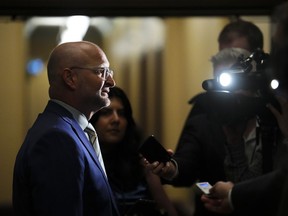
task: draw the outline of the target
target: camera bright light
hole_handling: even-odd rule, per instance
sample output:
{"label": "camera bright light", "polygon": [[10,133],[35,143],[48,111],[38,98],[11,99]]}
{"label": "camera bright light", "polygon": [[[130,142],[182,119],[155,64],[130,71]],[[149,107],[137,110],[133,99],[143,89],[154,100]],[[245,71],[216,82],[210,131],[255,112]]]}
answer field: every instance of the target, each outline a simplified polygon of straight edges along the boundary
{"label": "camera bright light", "polygon": [[279,81],[275,79],[273,79],[270,84],[271,88],[275,90],[276,89],[279,87]]}
{"label": "camera bright light", "polygon": [[227,86],[231,85],[232,81],[232,77],[230,73],[222,73],[219,77],[219,82],[223,87],[227,87]]}

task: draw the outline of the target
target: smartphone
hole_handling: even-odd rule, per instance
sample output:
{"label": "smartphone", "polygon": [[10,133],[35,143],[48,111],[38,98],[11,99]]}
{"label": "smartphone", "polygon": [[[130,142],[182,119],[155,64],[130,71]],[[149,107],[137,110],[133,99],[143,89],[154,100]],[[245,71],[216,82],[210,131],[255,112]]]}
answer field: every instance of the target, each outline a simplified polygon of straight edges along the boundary
{"label": "smartphone", "polygon": [[151,163],[153,163],[155,161],[157,161],[165,163],[171,160],[171,156],[166,150],[153,135],[151,135],[145,140],[139,148],[138,150],[140,154],[141,154]]}
{"label": "smartphone", "polygon": [[197,183],[196,184],[197,188],[201,190],[200,191],[206,195],[209,195],[210,194],[209,190],[211,190],[209,189],[213,187],[207,182],[199,182]]}

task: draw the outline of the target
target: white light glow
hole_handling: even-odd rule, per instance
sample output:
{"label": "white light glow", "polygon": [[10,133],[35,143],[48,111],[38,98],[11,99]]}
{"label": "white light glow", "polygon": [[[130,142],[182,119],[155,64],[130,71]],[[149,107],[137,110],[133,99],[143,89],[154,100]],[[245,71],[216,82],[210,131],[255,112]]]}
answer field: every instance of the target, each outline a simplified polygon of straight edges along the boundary
{"label": "white light glow", "polygon": [[279,87],[279,84],[278,80],[274,79],[275,80],[272,80],[270,84],[271,88],[275,90],[276,89]]}
{"label": "white light glow", "polygon": [[61,33],[61,39],[60,43],[75,41],[82,41],[86,33],[90,23],[90,18],[86,16],[70,16],[72,17],[68,17],[66,23],[66,27]]}
{"label": "white light glow", "polygon": [[227,86],[231,85],[232,79],[231,74],[227,73],[223,73],[219,76],[219,80],[220,84],[224,87],[228,87]]}

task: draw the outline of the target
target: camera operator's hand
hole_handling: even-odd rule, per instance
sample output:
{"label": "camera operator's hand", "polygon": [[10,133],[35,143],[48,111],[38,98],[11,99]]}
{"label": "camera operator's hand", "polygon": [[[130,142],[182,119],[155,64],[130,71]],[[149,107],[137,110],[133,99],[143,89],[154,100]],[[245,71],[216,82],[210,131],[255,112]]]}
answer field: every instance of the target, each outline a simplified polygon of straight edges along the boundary
{"label": "camera operator's hand", "polygon": [[276,109],[273,105],[269,104],[267,104],[267,108],[271,111],[276,118],[278,123],[278,125],[282,133],[285,138],[288,138],[288,103],[287,99],[282,96],[276,96],[276,98],[279,103],[281,108],[281,112]]}
{"label": "camera operator's hand", "polygon": [[[164,164],[165,163],[161,163],[158,161],[154,161],[153,163],[149,163],[149,161],[141,155],[140,156],[140,161],[144,168],[150,170],[155,174],[163,178],[168,180],[172,180],[178,173],[177,167],[176,166],[176,162],[172,160],[169,161]],[[167,150],[171,156],[172,154],[173,156],[173,151],[169,149]]]}

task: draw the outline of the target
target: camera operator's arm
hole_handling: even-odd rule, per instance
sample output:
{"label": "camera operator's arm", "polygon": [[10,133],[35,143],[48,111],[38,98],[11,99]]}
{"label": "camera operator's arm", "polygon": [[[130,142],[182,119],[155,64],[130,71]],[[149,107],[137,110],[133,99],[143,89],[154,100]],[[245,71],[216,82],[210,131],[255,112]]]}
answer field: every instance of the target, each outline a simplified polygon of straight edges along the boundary
{"label": "camera operator's arm", "polygon": [[273,105],[269,104],[267,104],[267,106],[276,118],[280,129],[284,137],[284,138],[288,139],[288,103],[287,99],[281,96],[278,96],[276,97],[281,107],[281,112],[278,111]]}

